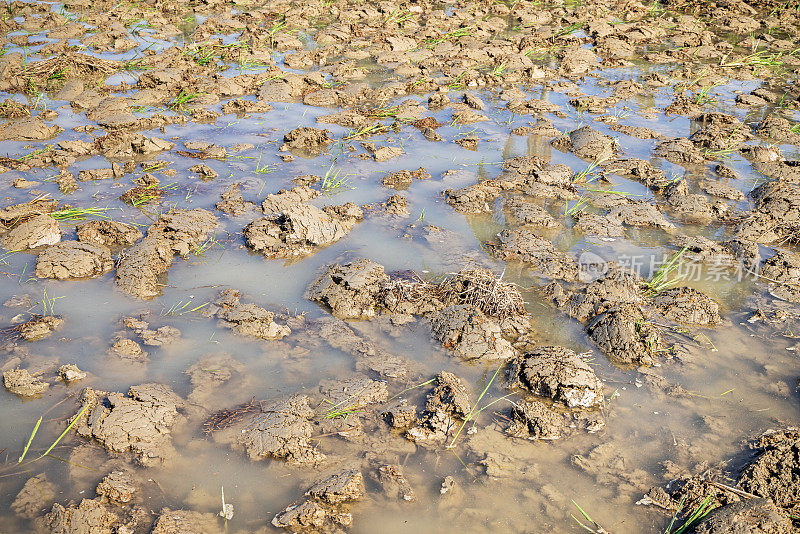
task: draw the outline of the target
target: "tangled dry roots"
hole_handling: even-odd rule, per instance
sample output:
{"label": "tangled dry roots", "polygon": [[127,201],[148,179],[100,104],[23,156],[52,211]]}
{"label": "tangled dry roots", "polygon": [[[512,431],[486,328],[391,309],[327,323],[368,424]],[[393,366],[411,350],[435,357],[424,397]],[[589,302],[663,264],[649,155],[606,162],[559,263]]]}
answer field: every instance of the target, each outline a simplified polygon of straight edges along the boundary
{"label": "tangled dry roots", "polygon": [[83,54],[72,52],[65,52],[47,59],[33,63],[25,67],[23,74],[29,76],[43,79],[47,79],[59,73],[69,74],[71,76],[83,77],[106,76],[115,72],[120,68],[119,62],[106,60]]}
{"label": "tangled dry roots", "polygon": [[216,431],[226,429],[240,421],[247,415],[251,413],[256,413],[261,411],[261,403],[256,401],[254,396],[249,402],[238,405],[233,408],[220,410],[209,416],[203,424],[203,431],[207,436]]}
{"label": "tangled dry roots", "polygon": [[524,301],[516,284],[504,280],[486,268],[466,268],[458,272],[446,275],[436,282],[424,280],[415,273],[409,276],[396,277],[382,287],[382,293],[391,294],[395,301],[404,301],[414,303],[426,302],[436,299],[446,306],[455,304],[472,306],[479,309],[485,314],[503,319],[512,316],[525,315]]}

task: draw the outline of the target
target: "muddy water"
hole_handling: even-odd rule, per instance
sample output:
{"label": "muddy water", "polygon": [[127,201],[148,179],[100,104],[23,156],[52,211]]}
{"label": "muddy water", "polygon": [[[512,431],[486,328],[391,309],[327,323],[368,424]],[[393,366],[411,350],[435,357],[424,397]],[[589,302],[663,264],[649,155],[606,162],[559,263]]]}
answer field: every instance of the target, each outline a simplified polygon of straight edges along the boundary
{"label": "muddy water", "polygon": [[[662,512],[634,504],[649,487],[663,484],[674,475],[739,456],[748,437],[798,420],[797,357],[792,338],[748,324],[757,297],[769,298],[765,284],[751,281],[686,281],[720,302],[726,323],[712,329],[696,328],[673,339],[680,350],[646,373],[615,367],[596,349],[579,324],[552,307],[539,290],[546,282],[518,264],[494,260],[482,247],[508,224],[500,200],[492,214],[463,216],[445,203],[441,193],[499,175],[504,159],[528,155],[544,157],[580,173],[589,163],[550,146],[550,137],[513,135],[508,132],[531,118],[510,113],[494,91],[475,91],[487,104],[487,122],[450,126],[450,109],[429,113],[445,125],[436,131],[448,142],[428,143],[407,124],[396,134],[372,139],[403,147],[403,155],[384,163],[352,158],[346,144],[330,146],[321,156],[282,162],[277,153],[285,133],[300,126],[319,127],[315,118],[331,110],[297,103],[273,103],[274,110],[242,119],[228,114],[213,123],[193,122],[140,132],[179,143],[199,140],[230,148],[226,159],[203,161],[220,175],[214,181],[200,182],[188,168],[201,161],[164,152],[147,162],[167,161],[174,176],[156,174],[168,191],[161,202],[136,209],[117,200],[133,178],[80,183],[82,189],[62,199],[53,180],[57,170],[8,171],[0,179],[3,206],[25,202],[43,193],[74,206],[109,208],[106,216],[144,228],[171,208],[212,208],[228,185],[239,182],[245,199],[260,202],[268,194],[293,186],[293,177],[338,170],[348,185],[317,199],[314,204],[379,203],[393,192],[379,183],[385,173],[424,166],[434,179],[414,182],[406,192],[411,215],[403,219],[369,217],[341,240],[300,261],[268,260],[245,249],[241,229],[255,216],[221,217],[211,250],[175,261],[161,296],[149,301],[135,300],[115,288],[113,271],[92,280],[57,282],[35,278],[36,256],[22,252],[3,255],[0,302],[26,295],[31,304],[0,309],[0,323],[11,326],[27,313],[42,313],[42,298],[66,323],[55,335],[34,343],[6,344],[4,371],[17,365],[50,370],[55,364],[75,363],[90,376],[68,387],[56,382],[40,397],[23,400],[5,391],[2,395],[2,532],[24,532],[33,526],[10,511],[10,505],[27,477],[43,472],[59,489],[53,503],[91,497],[97,481],[113,466],[96,443],[83,463],[65,461],[82,440],[70,434],[48,457],[22,469],[15,464],[37,418],[69,394],[77,397],[84,386],[115,392],[143,382],[166,383],[184,398],[192,390],[184,370],[206,354],[229,353],[243,364],[243,378],[216,389],[211,406],[219,410],[255,398],[269,399],[317,388],[320,380],[353,375],[353,356],[322,344],[298,351],[302,344],[250,340],[236,335],[200,313],[184,312],[212,301],[221,289],[234,287],[265,308],[321,318],[329,313],[303,297],[306,287],[331,263],[366,257],[384,265],[387,271],[411,270],[433,276],[476,263],[496,270],[521,287],[538,341],[586,353],[606,388],[606,428],[555,442],[512,441],[502,433],[504,403],[479,414],[476,431],[452,449],[429,450],[398,440],[388,447],[417,493],[414,502],[397,502],[373,492],[353,507],[353,532],[578,532],[576,502],[609,532],[662,532],[670,518]],[[161,466],[147,468],[146,507],[156,512],[165,506],[217,513],[221,486],[237,511],[225,528],[230,532],[271,531],[271,517],[303,494],[316,474],[275,460],[255,462],[204,436],[195,421],[176,427],[173,440],[180,456]],[[361,335],[420,365],[419,383],[445,369],[461,376],[476,397],[496,370],[496,364],[459,362],[432,342],[426,320],[419,319],[393,335],[377,321],[352,324]],[[637,257],[648,277],[650,260],[674,252],[664,231],[634,229],[625,238],[602,240],[563,230],[551,239],[560,250],[577,255],[588,250],[608,260]],[[618,139],[624,155],[649,160],[667,175],[697,181],[712,165],[692,171],[650,155],[656,141],[620,135],[570,106],[568,95],[538,87],[528,94],[560,105],[563,116],[547,115],[562,133],[586,125]],[[137,366],[108,357],[107,350],[124,317],[141,313],[154,328],[167,325],[180,329],[181,339],[164,347],[145,347],[150,362]],[[616,103],[621,123],[653,129],[668,137],[689,137],[699,126],[686,116],[666,116],[661,110],[674,99],[668,88]],[[758,88],[758,81],[730,81],[711,90],[716,99],[706,109],[729,113],[750,126],[759,122],[767,109],[733,107],[734,95]],[[614,80],[641,80],[660,67],[639,61],[629,67],[607,70],[578,82],[582,94],[604,96]],[[41,96],[40,106],[59,112],[53,123],[65,129],[53,142],[93,138],[73,128],[94,123],[52,93]],[[47,414],[29,454],[36,457],[64,430],[64,420],[76,412],[69,400]],[[739,176],[730,183],[745,193],[766,179],[735,152],[724,160]],[[329,455],[358,461],[364,452],[336,436],[319,436],[317,445]],[[610,174],[603,188],[641,199],[654,198],[644,185]],[[149,40],[145,31],[136,36],[140,46],[125,54],[96,54],[106,59],[127,60],[149,47],[155,52],[184,41]],[[45,141],[3,141],[2,153],[17,158],[45,145]],[[98,155],[72,163],[69,172],[108,167],[108,159]],[[680,231],[721,240],[721,225],[682,226]],[[476,458],[490,450],[506,460],[489,475]],[[447,238],[436,244],[425,239],[427,224],[449,231]],[[477,151],[465,150],[450,142],[468,134],[479,138]],[[27,191],[10,186],[19,176],[42,183]],[[445,476],[455,477],[457,488],[443,498],[439,489]],[[106,84],[135,83],[135,72],[108,77]],[[547,210],[563,222],[564,202],[548,202]],[[36,56],[36,45],[22,48],[8,43],[3,50]],[[797,145],[778,145],[787,160],[800,156]],[[506,391],[493,383],[484,399],[500,398]],[[367,61],[371,81],[381,79],[382,69]],[[338,140],[351,129],[327,125]],[[61,222],[66,239],[75,223]],[[652,116],[638,114],[644,108],[659,109]],[[254,146],[232,153],[237,142]],[[421,400],[423,387],[406,395]],[[392,386],[391,395],[414,383]],[[448,95],[455,102],[462,94],[458,88]],[[674,385],[683,389],[679,396],[669,393]],[[242,72],[232,67],[226,77]]]}

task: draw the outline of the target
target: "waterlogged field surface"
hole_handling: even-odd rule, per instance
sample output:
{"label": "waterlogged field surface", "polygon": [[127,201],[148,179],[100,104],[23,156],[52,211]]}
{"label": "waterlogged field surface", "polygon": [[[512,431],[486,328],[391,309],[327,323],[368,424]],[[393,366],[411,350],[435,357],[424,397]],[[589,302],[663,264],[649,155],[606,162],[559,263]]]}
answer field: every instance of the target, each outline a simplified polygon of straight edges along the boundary
{"label": "waterlogged field surface", "polygon": [[364,2],[87,2],[12,2],[2,5],[0,73],[0,224],[2,412],[0,532],[94,532],[565,532],[792,532],[800,526],[797,338],[800,333],[800,110],[800,6],[795,2]]}

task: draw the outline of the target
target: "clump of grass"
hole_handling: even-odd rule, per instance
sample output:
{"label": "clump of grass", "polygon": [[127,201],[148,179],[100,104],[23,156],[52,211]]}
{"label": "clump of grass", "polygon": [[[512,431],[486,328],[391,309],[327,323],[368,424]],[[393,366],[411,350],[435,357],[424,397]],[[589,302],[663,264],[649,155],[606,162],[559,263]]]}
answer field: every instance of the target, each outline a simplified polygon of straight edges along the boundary
{"label": "clump of grass", "polygon": [[189,104],[197,99],[205,93],[198,92],[189,92],[182,90],[174,99],[169,102],[167,107],[172,110],[178,112],[182,112],[186,111]]}
{"label": "clump of grass", "polygon": [[321,191],[325,194],[329,196],[340,193],[345,191],[354,189],[354,187],[350,181],[346,176],[340,177],[341,170],[339,169],[334,170],[334,166],[331,166],[326,173],[321,184]]}
{"label": "clump of grass", "polygon": [[162,187],[157,184],[152,184],[144,186],[137,186],[127,191],[120,196],[120,200],[136,207],[155,201],[160,200],[165,194],[169,190],[177,189],[177,184],[173,183]]}
{"label": "clump of grass", "polygon": [[644,283],[644,288],[649,294],[654,295],[670,287],[680,280],[677,278],[670,278],[670,276],[679,266],[679,261],[683,254],[688,250],[688,246],[687,245],[662,264],[650,278],[649,280]]}
{"label": "clump of grass", "polygon": [[709,494],[685,520],[681,526],[673,530],[673,526],[678,515],[682,508],[685,497],[681,499],[678,509],[672,519],[665,533],[666,534],[682,534],[689,531],[701,521],[705,517],[717,507],[711,503],[713,496]]}
{"label": "clump of grass", "polygon": [[257,174],[270,174],[274,172],[277,168],[277,164],[268,164],[266,163],[262,165],[261,163],[263,152],[259,154],[258,160],[256,163],[256,167],[254,172]]}
{"label": "clump of grass", "polygon": [[375,136],[385,132],[390,128],[385,125],[377,123],[371,125],[365,126],[361,128],[352,130],[342,139],[346,140],[350,140],[358,138],[367,138]]}
{"label": "clump of grass", "polygon": [[457,40],[463,37],[470,35],[474,32],[474,28],[471,26],[465,26],[467,27],[458,28],[435,38],[430,38],[423,41],[422,45],[428,48],[432,48],[441,43],[448,41]]}
{"label": "clump of grass", "polygon": [[50,316],[54,316],[54,305],[56,300],[63,298],[63,296],[48,298],[46,288],[43,293],[41,304],[42,304],[42,312],[41,316],[44,317]]}
{"label": "clump of grass", "polygon": [[68,208],[52,212],[49,214],[57,220],[63,221],[76,220],[85,220],[87,217],[92,216],[102,218],[109,218],[105,213],[112,208]]}
{"label": "clump of grass", "polygon": [[396,23],[396,24],[400,25],[409,20],[413,19],[413,14],[406,9],[398,7],[385,17],[384,24]]}
{"label": "clump of grass", "polygon": [[331,405],[330,409],[323,414],[326,419],[333,419],[341,417],[346,420],[349,415],[364,412],[363,406],[354,405],[350,406],[342,406],[342,405],[353,399],[348,398],[336,404],[327,399],[323,399],[323,401]]}
{"label": "clump of grass", "polygon": [[586,209],[585,208],[588,204],[588,200],[583,196],[578,198],[577,202],[570,207],[568,201],[565,205],[565,212],[563,216],[573,218]]}
{"label": "clump of grass", "polygon": [[572,183],[577,183],[586,180],[586,178],[596,171],[599,165],[600,165],[606,160],[602,159],[598,159],[590,164],[587,168],[574,175],[572,179]]}

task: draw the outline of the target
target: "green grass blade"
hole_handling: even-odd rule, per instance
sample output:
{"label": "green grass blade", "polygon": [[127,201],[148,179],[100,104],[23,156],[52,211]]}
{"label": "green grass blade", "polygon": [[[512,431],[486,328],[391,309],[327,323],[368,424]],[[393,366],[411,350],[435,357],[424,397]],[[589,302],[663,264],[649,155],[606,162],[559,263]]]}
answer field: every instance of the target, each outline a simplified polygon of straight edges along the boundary
{"label": "green grass blade", "polygon": [[42,421],[43,416],[40,416],[37,421],[27,442],[21,455],[18,460],[18,463],[22,463],[36,434],[40,425]]}
{"label": "green grass blade", "polygon": [[75,423],[79,420],[81,416],[84,412],[89,406],[88,404],[81,409],[73,420],[57,439],[55,441],[42,455],[37,458],[37,460],[42,458],[48,455],[50,451],[52,451],[61,440],[69,431]]}

